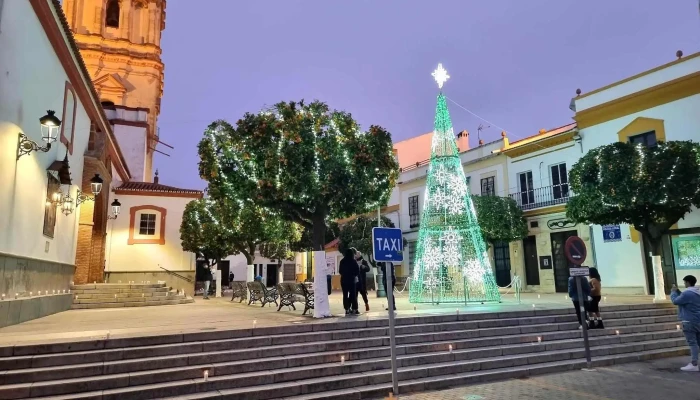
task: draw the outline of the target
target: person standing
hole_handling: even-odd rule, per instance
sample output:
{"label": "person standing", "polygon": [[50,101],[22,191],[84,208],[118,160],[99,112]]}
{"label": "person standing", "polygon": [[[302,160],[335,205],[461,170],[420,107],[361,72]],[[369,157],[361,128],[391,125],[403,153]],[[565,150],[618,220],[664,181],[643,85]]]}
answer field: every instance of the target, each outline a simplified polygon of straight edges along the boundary
{"label": "person standing", "polygon": [[211,267],[209,265],[205,265],[203,273],[204,284],[203,299],[209,300],[209,293],[212,277]]}
{"label": "person standing", "polygon": [[[579,324],[579,329],[582,329],[582,323],[583,323],[580,309],[580,305],[578,295],[576,282],[574,277],[569,277],[568,282],[568,294],[572,301],[577,317]],[[587,303],[588,299],[591,294],[591,288],[589,283],[587,279],[581,278],[581,284],[582,296],[584,303],[584,311],[587,307]]]}
{"label": "person standing", "polygon": [[359,278],[357,288],[358,293],[362,296],[363,301],[365,305],[366,312],[370,311],[367,292],[366,275],[370,270],[369,263],[363,258],[361,253],[358,251],[356,254],[356,260],[359,266]]}
{"label": "person standing", "polygon": [[604,329],[604,325],[601,316],[600,317],[599,305],[601,298],[602,287],[601,284],[601,278],[597,268],[589,268],[589,281],[591,288],[591,293],[590,295],[591,299],[588,310],[590,323],[589,326],[590,329]]}
{"label": "person standing", "polygon": [[358,315],[357,292],[356,292],[359,274],[359,268],[355,258],[355,254],[354,250],[350,248],[345,250],[343,259],[340,261],[339,268],[339,273],[341,276],[341,286],[343,294],[343,304],[346,315]]}
{"label": "person standing", "polygon": [[232,289],[233,289],[234,275],[233,271],[230,271],[229,274],[229,288]]}
{"label": "person standing", "polygon": [[[387,296],[392,295],[393,297],[394,289],[396,282],[395,269],[393,263],[389,262],[381,262],[377,264],[379,265],[383,275],[383,279],[382,281],[385,292]],[[387,288],[387,274],[391,274],[391,288]],[[395,296],[394,298],[394,312],[396,310]],[[388,305],[386,309],[388,310]]]}
{"label": "person standing", "polygon": [[691,351],[691,362],[686,366],[681,368],[681,371],[690,372],[699,372],[698,359],[700,336],[700,288],[696,287],[697,279],[691,275],[686,275],[683,280],[686,289],[681,293],[676,284],[673,284],[670,297],[674,305],[678,305],[678,313],[679,319],[682,323],[683,331],[685,335],[687,343]]}

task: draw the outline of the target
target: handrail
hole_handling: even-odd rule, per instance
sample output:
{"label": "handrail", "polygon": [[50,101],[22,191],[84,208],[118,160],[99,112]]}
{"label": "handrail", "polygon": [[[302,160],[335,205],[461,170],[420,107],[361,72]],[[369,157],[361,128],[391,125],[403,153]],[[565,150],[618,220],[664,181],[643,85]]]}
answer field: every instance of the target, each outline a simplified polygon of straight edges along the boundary
{"label": "handrail", "polygon": [[164,270],[168,273],[176,276],[190,283],[194,283],[192,282],[194,281],[173,271],[171,271],[163,267],[160,266],[158,267]]}

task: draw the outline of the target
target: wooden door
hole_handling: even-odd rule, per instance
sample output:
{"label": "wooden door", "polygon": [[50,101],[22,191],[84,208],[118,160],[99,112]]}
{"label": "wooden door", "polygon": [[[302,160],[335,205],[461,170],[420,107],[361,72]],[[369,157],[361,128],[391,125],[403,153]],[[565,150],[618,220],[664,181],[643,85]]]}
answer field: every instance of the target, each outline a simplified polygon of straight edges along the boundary
{"label": "wooden door", "polygon": [[523,240],[526,280],[525,285],[540,285],[539,268],[536,241],[535,236],[529,236]]}

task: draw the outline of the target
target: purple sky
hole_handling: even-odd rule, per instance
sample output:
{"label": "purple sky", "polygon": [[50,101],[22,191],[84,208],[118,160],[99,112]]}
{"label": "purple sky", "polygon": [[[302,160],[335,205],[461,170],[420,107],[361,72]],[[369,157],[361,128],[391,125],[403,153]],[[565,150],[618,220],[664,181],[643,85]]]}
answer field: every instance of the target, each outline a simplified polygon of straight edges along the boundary
{"label": "purple sky", "polygon": [[[222,118],[233,123],[247,111],[253,112],[282,100],[317,99],[327,102],[330,107],[350,111],[366,130],[373,123],[389,129],[395,141],[432,131],[437,87],[430,74],[441,61],[452,78],[445,84],[445,95],[482,117],[507,130],[511,141],[534,134],[541,128],[553,128],[571,122],[572,113],[567,107],[577,88],[588,91],[675,59],[675,50],[682,49],[687,56],[700,48],[700,19],[697,0],[509,0],[487,1],[444,0],[284,0],[200,0],[196,6],[187,1],[168,1],[167,20],[162,42],[165,71],[165,87],[159,124],[162,141],[175,146],[174,150],[158,147],[172,156],[155,155],[162,183],[189,188],[203,188],[206,184],[198,178],[196,146],[209,122]],[[481,121],[448,102],[455,130],[469,129],[472,147],[477,145],[476,131]],[[499,138],[500,128],[486,129],[482,137],[486,142]]]}

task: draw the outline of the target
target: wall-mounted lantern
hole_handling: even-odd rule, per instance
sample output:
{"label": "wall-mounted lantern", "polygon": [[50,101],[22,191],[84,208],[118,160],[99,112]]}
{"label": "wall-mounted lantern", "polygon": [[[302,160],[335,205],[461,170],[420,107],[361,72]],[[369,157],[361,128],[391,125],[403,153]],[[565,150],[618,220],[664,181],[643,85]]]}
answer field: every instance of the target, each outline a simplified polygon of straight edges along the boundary
{"label": "wall-mounted lantern", "polygon": [[75,204],[73,200],[70,195],[70,192],[67,192],[63,197],[60,204],[61,210],[62,213],[67,216],[71,214],[74,210],[75,208]]}
{"label": "wall-mounted lantern", "polygon": [[58,132],[61,125],[61,120],[56,117],[54,111],[48,110],[46,115],[40,118],[42,140],[47,144],[42,148],[38,143],[33,141],[22,133],[19,133],[19,139],[17,151],[17,161],[22,155],[27,155],[34,151],[48,152],[51,148],[51,144],[57,140],[58,136]]}
{"label": "wall-mounted lantern", "polygon": [[118,216],[120,212],[121,203],[116,198],[111,204],[112,210],[112,214],[108,216],[108,219],[116,219]]}
{"label": "wall-mounted lantern", "polygon": [[83,194],[81,190],[78,190],[76,201],[76,205],[80,205],[82,203],[86,201],[95,201],[96,196],[100,193],[102,189],[103,181],[99,174],[95,174],[95,175],[90,181],[90,185],[93,196],[91,197],[87,195]]}

